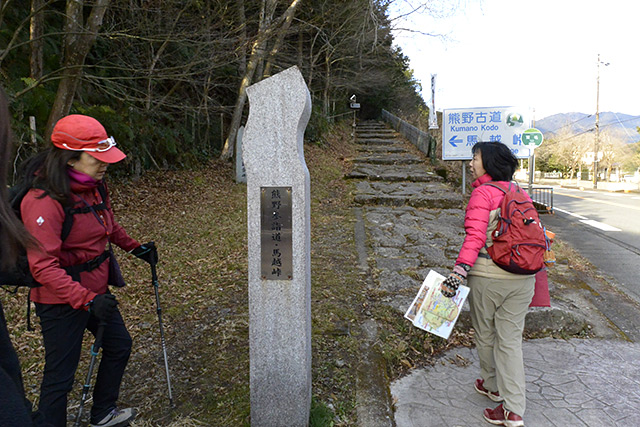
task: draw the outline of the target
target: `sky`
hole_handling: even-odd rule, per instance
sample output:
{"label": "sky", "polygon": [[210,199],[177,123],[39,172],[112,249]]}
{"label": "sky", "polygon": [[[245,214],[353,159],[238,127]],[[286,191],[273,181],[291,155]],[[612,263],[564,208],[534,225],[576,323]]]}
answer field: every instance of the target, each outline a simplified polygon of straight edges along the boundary
{"label": "sky", "polygon": [[[557,113],[579,112],[589,114],[596,113],[598,58],[600,53],[599,110],[640,116],[640,56],[637,51],[640,40],[640,0],[457,0],[458,8],[451,17],[434,18],[425,13],[413,14],[407,19],[394,21],[394,28],[408,28],[415,31],[394,31],[395,42],[410,59],[415,78],[422,83],[424,102],[431,103],[431,75],[436,74],[435,106],[438,112],[444,109],[504,106],[519,106],[533,109],[533,117],[538,120]],[[456,0],[430,0],[446,4],[456,4]],[[446,36],[442,37],[419,34],[415,30]],[[397,17],[397,11],[392,11],[391,18]],[[415,4],[419,0],[403,0]]]}

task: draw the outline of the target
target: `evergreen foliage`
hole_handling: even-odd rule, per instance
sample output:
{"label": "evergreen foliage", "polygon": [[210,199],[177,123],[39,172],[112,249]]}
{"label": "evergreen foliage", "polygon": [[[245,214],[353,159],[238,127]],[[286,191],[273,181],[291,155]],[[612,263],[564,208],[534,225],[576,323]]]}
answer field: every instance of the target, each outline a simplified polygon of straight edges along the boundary
{"label": "evergreen foliage", "polygon": [[[348,98],[354,93],[362,107],[360,118],[376,118],[382,108],[410,113],[426,109],[419,94],[420,86],[413,76],[406,56],[394,45],[388,13],[389,0],[302,0],[290,24],[278,35],[278,18],[289,6],[292,0],[110,0],[96,38],[87,55],[77,67],[81,71],[76,89],[63,89],[62,82],[71,67],[75,39],[89,33],[90,21],[97,1],[82,1],[81,31],[79,35],[66,25],[69,0],[35,0],[21,2],[5,1],[0,11],[0,82],[10,97],[19,160],[45,146],[47,124],[60,118],[52,116],[52,106],[63,90],[72,91],[73,102],[68,112],[92,115],[102,122],[128,155],[127,160],[117,167],[123,173],[139,175],[143,170],[191,167],[220,154],[254,42],[270,28],[274,30],[261,47],[267,52],[253,76],[252,84],[296,64],[300,68],[312,95],[314,110],[307,132],[311,140],[319,140],[333,117],[349,112]],[[31,115],[36,121],[36,144],[32,143],[29,121]]]}

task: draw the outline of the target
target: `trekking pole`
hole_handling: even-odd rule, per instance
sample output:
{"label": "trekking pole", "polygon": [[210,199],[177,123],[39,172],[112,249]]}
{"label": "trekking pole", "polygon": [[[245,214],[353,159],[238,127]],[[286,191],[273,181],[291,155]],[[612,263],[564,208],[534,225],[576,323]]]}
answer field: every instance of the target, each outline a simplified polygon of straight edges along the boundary
{"label": "trekking pole", "polygon": [[163,353],[165,369],[167,381],[169,400],[170,406],[173,407],[172,389],[170,379],[169,368],[166,347],[161,310],[159,295],[159,287],[155,263],[150,263],[151,267],[152,277],[152,282],[154,287],[159,325],[161,341],[161,345]]}
{"label": "trekking pole", "polygon": [[108,324],[104,321],[100,321],[96,334],[95,341],[91,348],[91,358],[89,368],[82,391],[82,395],[79,408],[77,417],[73,427],[79,427],[83,410],[84,405],[88,395],[90,389],[90,385],[96,359],[101,346],[105,327]]}

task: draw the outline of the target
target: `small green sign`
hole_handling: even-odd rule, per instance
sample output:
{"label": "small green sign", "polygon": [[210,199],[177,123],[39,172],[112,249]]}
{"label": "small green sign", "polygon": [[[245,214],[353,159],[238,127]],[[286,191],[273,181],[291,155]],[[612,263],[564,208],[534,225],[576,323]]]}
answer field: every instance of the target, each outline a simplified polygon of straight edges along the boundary
{"label": "small green sign", "polygon": [[524,131],[522,135],[522,144],[526,146],[533,146],[532,148],[539,147],[542,143],[544,138],[542,132],[535,128],[531,128]]}

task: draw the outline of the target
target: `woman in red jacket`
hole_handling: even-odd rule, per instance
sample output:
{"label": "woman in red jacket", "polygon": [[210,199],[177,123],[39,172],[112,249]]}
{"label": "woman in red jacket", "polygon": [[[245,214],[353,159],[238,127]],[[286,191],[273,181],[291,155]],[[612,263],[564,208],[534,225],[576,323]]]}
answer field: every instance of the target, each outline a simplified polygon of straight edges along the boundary
{"label": "woman in red jacket", "polygon": [[40,245],[27,251],[30,269],[34,279],[43,286],[32,289],[31,295],[41,326],[45,349],[45,368],[42,382],[38,412],[54,425],[64,427],[67,422],[67,394],[71,390],[80,355],[84,330],[88,329],[95,335],[100,324],[104,329],[101,360],[94,389],[90,426],[126,426],[135,418],[135,410],[131,408],[119,410],[116,405],[121,381],[130,353],[132,341],[117,307],[117,300],[109,291],[109,251],[112,243],[150,263],[157,262],[157,253],[153,244],[142,245],[128,235],[122,226],[114,219],[103,178],[109,165],[126,157],[96,119],[82,115],[71,115],[58,120],[51,137],[53,146],[34,160],[27,172],[27,180],[32,179],[32,187],[22,201],[21,212],[24,225]]}
{"label": "woman in red jacket", "polygon": [[474,383],[475,390],[495,402],[504,402],[494,409],[484,409],[484,417],[490,424],[518,427],[525,425],[522,418],[525,410],[525,379],[522,349],[522,335],[526,313],[534,293],[535,276],[510,273],[497,266],[491,259],[485,248],[492,245],[491,234],[498,222],[499,206],[504,196],[500,189],[482,183],[497,181],[506,184],[512,180],[519,161],[503,143],[480,142],[472,147],[473,158],[470,163],[471,172],[475,180],[465,216],[465,238],[453,271],[442,285],[442,293],[450,298],[467,278],[470,289],[470,307],[482,377]]}

